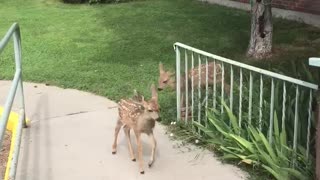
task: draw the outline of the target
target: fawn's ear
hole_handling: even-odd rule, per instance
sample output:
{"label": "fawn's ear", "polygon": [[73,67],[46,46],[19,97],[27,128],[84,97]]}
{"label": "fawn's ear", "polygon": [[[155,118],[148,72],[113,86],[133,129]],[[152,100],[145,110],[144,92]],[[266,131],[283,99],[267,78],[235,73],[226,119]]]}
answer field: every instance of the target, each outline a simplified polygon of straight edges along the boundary
{"label": "fawn's ear", "polygon": [[144,97],[136,90],[134,90],[133,100],[140,102],[144,101]]}
{"label": "fawn's ear", "polygon": [[142,103],[143,106],[145,108],[143,109],[150,110],[150,107],[149,102],[145,101],[143,95],[142,98],[143,96]]}
{"label": "fawn's ear", "polygon": [[215,66],[216,74],[218,74],[222,73],[222,69],[221,64],[217,63],[215,64],[216,68]]}
{"label": "fawn's ear", "polygon": [[152,99],[158,100],[158,94],[156,88],[154,84],[152,84],[151,87]]}
{"label": "fawn's ear", "polygon": [[162,63],[160,61],[159,65],[159,69],[160,73],[164,72],[165,71]]}

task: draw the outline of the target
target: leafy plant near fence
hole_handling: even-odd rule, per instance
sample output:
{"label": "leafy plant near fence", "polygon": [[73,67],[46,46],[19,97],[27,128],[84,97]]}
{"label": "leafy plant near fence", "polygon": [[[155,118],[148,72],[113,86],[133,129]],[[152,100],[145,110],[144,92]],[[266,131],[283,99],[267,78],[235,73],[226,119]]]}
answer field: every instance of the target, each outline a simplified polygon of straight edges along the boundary
{"label": "leafy plant near fence", "polygon": [[[315,126],[315,119],[310,109],[314,93],[311,89],[275,78],[246,70],[234,67],[231,72],[231,66],[225,63],[224,66],[224,79],[226,84],[233,82],[233,86],[232,90],[233,100],[230,100],[229,92],[225,91],[222,97],[222,83],[217,83],[215,88],[209,84],[208,91],[195,87],[193,90],[194,96],[188,95],[189,101],[188,106],[191,106],[193,96],[193,113],[194,127],[191,128],[198,135],[204,135],[200,139],[208,144],[218,146],[220,151],[224,153],[226,159],[238,160],[242,163],[261,167],[270,174],[277,179],[308,179],[313,177],[313,170]],[[311,82],[316,82],[316,77],[304,64],[298,65],[293,63],[290,68],[282,70],[272,70],[282,74],[291,75],[286,71],[295,72],[294,78],[302,79]],[[215,109],[207,111],[206,107]],[[252,87],[250,90],[250,81],[252,80]],[[274,87],[273,96],[272,95],[272,87]],[[181,67],[186,67],[183,62]],[[191,67],[188,61],[187,67]],[[189,138],[195,138],[191,134]],[[208,113],[209,119],[205,118]],[[271,137],[272,143],[268,141]],[[252,108],[248,108],[250,103]],[[180,132],[185,133],[180,128]],[[184,76],[185,72],[180,73]],[[233,72],[233,76],[229,73]],[[225,113],[221,113],[223,109]],[[296,144],[296,148],[292,147]]]}
{"label": "leafy plant near fence", "polygon": [[[287,135],[288,143],[293,144],[294,135],[295,111],[296,85],[286,83],[285,107],[283,112],[283,82],[281,81],[274,80],[274,110],[277,112],[280,126],[287,128]],[[271,82],[266,79],[264,81],[262,108],[262,117],[261,121],[259,120],[260,102],[260,87],[259,89],[260,78],[253,76],[252,103],[251,120],[250,122],[242,121],[241,124],[245,128],[248,122],[254,127],[261,127],[263,133],[267,134],[270,124],[270,114],[271,94],[270,92]],[[310,90],[300,87],[299,90],[298,109],[297,116],[298,121],[297,138],[298,144],[305,147],[307,146],[309,110]],[[244,78],[242,90],[242,109],[241,118],[249,120],[249,84],[249,79],[244,73]],[[201,116],[200,114],[202,124],[205,124],[205,92],[203,91],[199,100],[197,92],[195,90],[194,105],[194,117],[195,121],[198,121],[198,117],[199,101],[201,101]],[[233,113],[237,118],[239,115],[239,85],[236,83],[240,82],[235,78],[233,90]],[[309,119],[311,120],[309,136],[310,138],[310,148],[312,154],[314,152],[313,148],[315,131],[315,122],[313,116]],[[217,106],[216,109],[220,112],[222,106],[221,101],[217,98],[221,98],[220,93],[222,92],[217,92],[216,102]],[[210,90],[208,98],[208,107],[211,108],[213,103],[213,96]],[[229,106],[229,97],[225,95],[224,100]],[[212,86],[208,89],[212,90]]]}
{"label": "leafy plant near fence", "polygon": [[[276,111],[274,114],[274,126],[273,128],[274,132],[272,135],[274,140],[273,143],[269,143],[264,133],[251,125],[241,128],[236,117],[225,103],[223,103],[226,113],[227,114],[221,114],[216,110],[213,109],[209,111],[207,127],[195,121],[194,125],[200,129],[204,136],[206,143],[215,145],[222,152],[225,159],[237,160],[241,163],[248,164],[254,166],[259,166],[263,168],[275,178],[280,180],[295,179],[311,179],[313,176],[312,159],[305,159],[305,149],[301,145],[296,153],[288,143],[286,129],[284,128],[279,128],[279,123]],[[292,161],[292,157],[296,157],[297,161]]]}

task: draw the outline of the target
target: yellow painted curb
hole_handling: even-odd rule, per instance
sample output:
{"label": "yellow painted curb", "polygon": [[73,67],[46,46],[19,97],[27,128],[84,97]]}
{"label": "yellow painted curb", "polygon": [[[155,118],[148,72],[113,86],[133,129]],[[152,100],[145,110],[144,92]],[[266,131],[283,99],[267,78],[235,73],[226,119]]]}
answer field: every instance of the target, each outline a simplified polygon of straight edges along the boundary
{"label": "yellow painted curb", "polygon": [[[6,129],[10,131],[12,135],[11,140],[10,150],[6,167],[5,175],[4,180],[8,180],[9,176],[9,168],[11,164],[13,153],[16,141],[16,132],[18,124],[19,116],[19,114],[14,112],[10,112],[10,113]],[[3,108],[1,106],[0,108],[0,116],[1,116],[3,112]],[[27,125],[28,125],[30,121],[26,118],[26,121]]]}

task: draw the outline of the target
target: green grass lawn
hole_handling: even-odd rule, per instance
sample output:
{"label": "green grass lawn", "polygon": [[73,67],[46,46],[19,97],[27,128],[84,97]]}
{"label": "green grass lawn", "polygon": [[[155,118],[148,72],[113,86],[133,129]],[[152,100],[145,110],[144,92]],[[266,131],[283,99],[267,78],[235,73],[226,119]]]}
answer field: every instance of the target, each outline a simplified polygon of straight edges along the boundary
{"label": "green grass lawn", "polygon": [[[173,69],[175,62],[175,56],[172,45],[177,41],[220,55],[239,60],[246,61],[245,54],[249,37],[250,17],[249,13],[219,6],[203,4],[194,0],[150,0],[128,3],[109,5],[67,5],[54,0],[47,1],[41,0],[22,0],[8,1],[0,0],[0,33],[2,37],[13,22],[17,22],[21,24],[23,43],[23,73],[26,81],[44,82],[68,88],[74,88],[92,92],[116,100],[122,97],[130,95],[134,87],[145,93],[150,91],[148,87],[152,82],[156,83],[158,74],[158,64],[160,60]],[[282,61],[300,60],[305,62],[309,56],[320,55],[320,45],[310,42],[320,36],[320,30],[294,22],[279,20],[275,20],[275,26],[274,45],[281,51],[272,59]],[[12,60],[13,56],[11,49],[7,49],[0,57],[0,79],[12,78],[13,66]]]}

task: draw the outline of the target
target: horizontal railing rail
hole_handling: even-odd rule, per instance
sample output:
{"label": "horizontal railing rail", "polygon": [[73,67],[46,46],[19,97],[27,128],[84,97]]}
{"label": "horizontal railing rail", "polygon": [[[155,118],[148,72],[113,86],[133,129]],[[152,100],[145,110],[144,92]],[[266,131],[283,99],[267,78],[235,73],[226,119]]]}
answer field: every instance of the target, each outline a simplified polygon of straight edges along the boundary
{"label": "horizontal railing rail", "polygon": [[318,89],[318,85],[304,81],[287,76],[269,71],[239,62],[226,58],[216,55],[197,49],[181,43],[175,43],[174,45],[174,49],[176,49],[176,47],[181,47],[179,48],[185,49],[204,56],[213,58],[214,59],[236,66],[252,71],[265,75],[276,78],[293,83],[297,84],[298,85],[303,86],[316,90]]}

